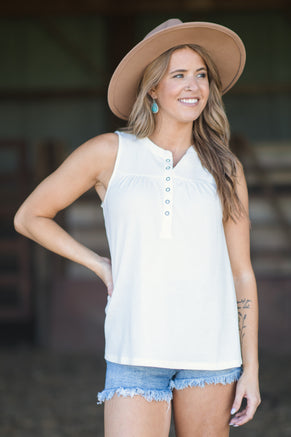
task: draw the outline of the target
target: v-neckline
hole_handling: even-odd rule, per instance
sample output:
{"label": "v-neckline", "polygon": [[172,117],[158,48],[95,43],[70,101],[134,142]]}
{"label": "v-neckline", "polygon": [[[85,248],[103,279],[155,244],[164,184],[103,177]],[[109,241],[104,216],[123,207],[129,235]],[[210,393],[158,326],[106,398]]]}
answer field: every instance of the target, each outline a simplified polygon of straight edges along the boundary
{"label": "v-neckline", "polygon": [[164,158],[171,157],[171,159],[173,163],[173,170],[175,170],[180,164],[184,159],[191,149],[192,150],[195,152],[194,146],[192,145],[188,147],[185,152],[178,161],[177,161],[174,166],[173,157],[173,152],[167,149],[165,149],[159,146],[147,137],[144,139],[148,140],[146,142],[151,148],[154,152],[158,153],[158,155]]}

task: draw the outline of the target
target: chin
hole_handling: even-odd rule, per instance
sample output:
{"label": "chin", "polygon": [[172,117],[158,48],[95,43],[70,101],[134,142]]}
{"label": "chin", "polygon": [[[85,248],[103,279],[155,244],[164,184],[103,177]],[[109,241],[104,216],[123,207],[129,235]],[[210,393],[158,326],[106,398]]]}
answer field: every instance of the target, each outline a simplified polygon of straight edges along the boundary
{"label": "chin", "polygon": [[187,117],[182,117],[177,121],[180,121],[182,123],[192,123],[196,120],[198,119],[201,114],[197,115],[196,113],[195,115]]}
{"label": "chin", "polygon": [[196,112],[198,111],[194,111],[191,113],[181,115],[181,121],[188,122],[192,122],[199,118],[202,112],[203,111]]}

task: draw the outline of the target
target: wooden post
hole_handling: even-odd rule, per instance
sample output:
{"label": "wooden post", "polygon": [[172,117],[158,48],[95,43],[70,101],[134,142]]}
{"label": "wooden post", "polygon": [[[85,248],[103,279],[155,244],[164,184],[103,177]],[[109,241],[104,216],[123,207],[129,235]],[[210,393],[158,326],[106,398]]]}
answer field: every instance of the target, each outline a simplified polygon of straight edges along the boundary
{"label": "wooden post", "polygon": [[[128,51],[135,45],[134,25],[135,19],[134,15],[111,15],[107,17],[107,30],[108,40],[107,53],[109,78],[110,78],[115,68]],[[113,131],[126,124],[110,112],[108,124],[110,130]]]}

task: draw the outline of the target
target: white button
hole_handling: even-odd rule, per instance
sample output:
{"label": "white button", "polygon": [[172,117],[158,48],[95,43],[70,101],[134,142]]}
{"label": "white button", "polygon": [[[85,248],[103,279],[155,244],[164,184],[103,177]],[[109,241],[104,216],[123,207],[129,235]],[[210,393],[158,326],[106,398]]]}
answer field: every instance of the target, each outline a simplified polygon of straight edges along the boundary
{"label": "white button", "polygon": [[166,166],[166,170],[168,170],[172,168],[170,166]]}
{"label": "white button", "polygon": [[166,159],[166,162],[171,162],[171,159],[167,158],[169,159]]}
{"label": "white button", "polygon": [[168,200],[167,198],[165,201],[166,204],[169,204],[170,202],[169,198]]}
{"label": "white button", "polygon": [[169,216],[170,212],[169,211],[165,211],[165,215],[168,216]]}
{"label": "white button", "polygon": [[170,177],[166,177],[166,181],[170,181],[171,178]]}
{"label": "white button", "polygon": [[167,192],[171,191],[170,190],[170,188],[168,187],[164,190]]}

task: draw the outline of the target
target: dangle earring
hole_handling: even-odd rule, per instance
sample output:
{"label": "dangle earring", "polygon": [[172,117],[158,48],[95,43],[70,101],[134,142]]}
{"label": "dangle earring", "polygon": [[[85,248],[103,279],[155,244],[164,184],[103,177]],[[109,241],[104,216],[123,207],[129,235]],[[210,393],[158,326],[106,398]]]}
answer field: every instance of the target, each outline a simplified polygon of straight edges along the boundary
{"label": "dangle earring", "polygon": [[154,114],[158,113],[159,109],[159,108],[154,98],[153,101],[151,108],[152,113]]}

